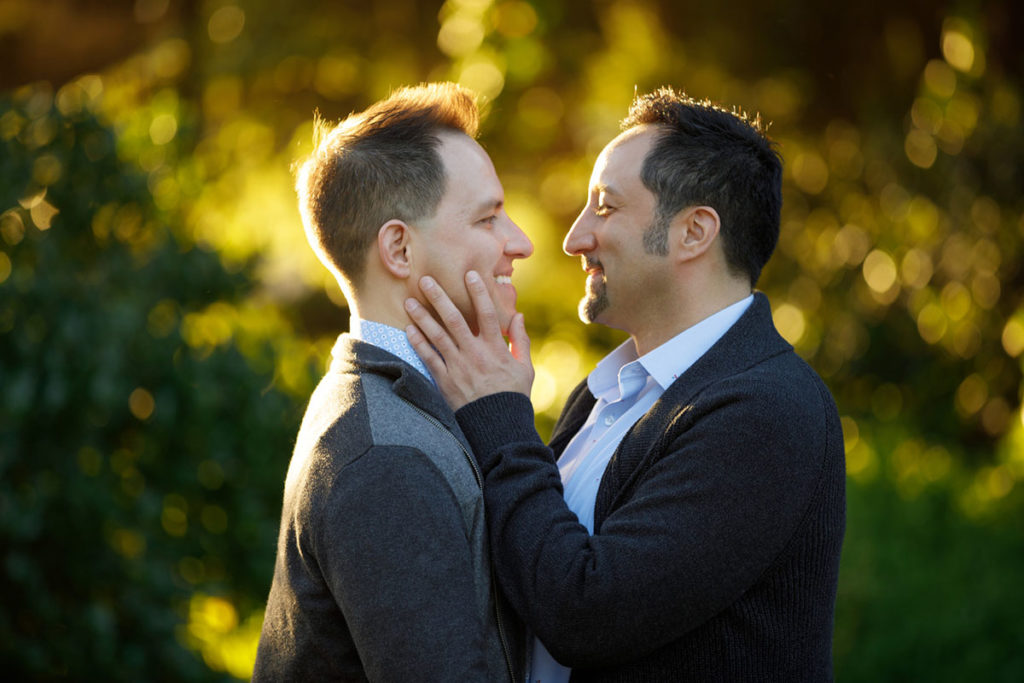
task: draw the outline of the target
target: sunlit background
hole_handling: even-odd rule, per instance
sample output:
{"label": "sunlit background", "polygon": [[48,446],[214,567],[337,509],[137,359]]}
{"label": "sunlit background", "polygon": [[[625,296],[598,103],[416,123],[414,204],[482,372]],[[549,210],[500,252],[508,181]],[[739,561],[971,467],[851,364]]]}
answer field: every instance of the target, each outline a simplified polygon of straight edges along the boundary
{"label": "sunlit background", "polygon": [[249,678],[271,576],[284,473],[306,399],[324,368],[333,338],[348,325],[345,300],[305,243],[292,192],[291,164],[310,149],[313,112],[338,120],[405,84],[450,78],[478,90],[485,100],[482,138],[505,183],[509,211],[538,247],[514,277],[533,340],[538,428],[546,436],[568,392],[622,336],[575,319],[583,272],[560,249],[561,238],[582,204],[593,158],[615,132],[634,94],[665,84],[765,117],[786,161],[782,241],[759,286],[770,296],[779,330],[828,382],[841,411],[847,451],[849,520],[840,579],[834,649],[838,681],[1024,680],[1024,418],[1021,383],[1024,349],[1024,165],[1022,12],[1016,0],[822,3],[524,0],[273,2],[266,0],[0,0],[0,662],[8,680],[219,681]]}

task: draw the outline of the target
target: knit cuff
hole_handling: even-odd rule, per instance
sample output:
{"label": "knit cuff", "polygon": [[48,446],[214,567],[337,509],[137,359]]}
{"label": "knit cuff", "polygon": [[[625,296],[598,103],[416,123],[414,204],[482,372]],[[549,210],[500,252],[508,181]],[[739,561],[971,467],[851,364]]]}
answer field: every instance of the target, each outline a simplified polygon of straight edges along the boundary
{"label": "knit cuff", "polygon": [[456,411],[455,416],[477,459],[484,471],[488,471],[495,461],[501,448],[516,443],[532,443],[543,447],[544,445],[535,428],[533,407],[528,396],[517,392],[502,392],[485,396],[466,405]]}

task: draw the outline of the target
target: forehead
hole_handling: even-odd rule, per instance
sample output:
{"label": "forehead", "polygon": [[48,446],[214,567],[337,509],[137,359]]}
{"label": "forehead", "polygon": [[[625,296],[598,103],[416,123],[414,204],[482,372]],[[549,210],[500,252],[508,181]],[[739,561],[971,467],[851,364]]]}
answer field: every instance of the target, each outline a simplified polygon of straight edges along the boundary
{"label": "forehead", "polygon": [[445,169],[446,175],[453,178],[460,177],[464,179],[475,177],[487,180],[496,179],[496,175],[492,161],[483,148],[474,140],[464,133],[450,132],[439,133],[441,143],[438,150]]}
{"label": "forehead", "polygon": [[623,132],[609,143],[602,151],[595,163],[591,180],[592,187],[611,185],[620,186],[629,182],[639,180],[643,163],[657,135],[657,130],[655,126],[644,125]]}
{"label": "forehead", "polygon": [[477,142],[463,133],[445,132],[440,135],[441,143],[439,151],[444,166],[446,179],[445,190],[438,211],[453,218],[468,219],[473,214],[488,210],[503,202],[503,189],[490,158]]}

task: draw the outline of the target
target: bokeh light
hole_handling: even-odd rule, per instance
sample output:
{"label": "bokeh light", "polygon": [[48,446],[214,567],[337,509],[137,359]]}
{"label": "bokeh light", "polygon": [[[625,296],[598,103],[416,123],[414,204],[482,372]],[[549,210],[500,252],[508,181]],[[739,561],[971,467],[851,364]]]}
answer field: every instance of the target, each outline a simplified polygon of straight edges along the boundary
{"label": "bokeh light", "polygon": [[295,206],[292,164],[310,151],[314,110],[335,121],[406,84],[451,78],[479,91],[484,115],[480,139],[503,179],[509,212],[537,247],[514,275],[533,344],[537,429],[547,437],[569,392],[624,335],[578,322],[575,308],[585,280],[578,260],[561,253],[561,239],[583,206],[593,159],[615,133],[633,95],[666,84],[762,115],[784,159],[782,235],[760,282],[780,332],[826,381],[842,414],[849,502],[834,651],[837,680],[904,679],[1013,680],[1024,666],[1018,614],[1024,467],[1024,375],[1022,91],[1012,3],[821,7],[801,2],[784,11],[748,3],[726,12],[656,0],[574,3],[525,0],[271,4],[242,0],[189,3],[137,0],[126,4],[0,1],[0,56],[5,58],[0,114],[0,491],[9,619],[0,624],[16,679],[43,680],[89,675],[110,680],[142,680],[157,670],[176,680],[246,679],[251,672],[275,548],[282,480],[303,408],[350,313],[341,290],[308,248]]}

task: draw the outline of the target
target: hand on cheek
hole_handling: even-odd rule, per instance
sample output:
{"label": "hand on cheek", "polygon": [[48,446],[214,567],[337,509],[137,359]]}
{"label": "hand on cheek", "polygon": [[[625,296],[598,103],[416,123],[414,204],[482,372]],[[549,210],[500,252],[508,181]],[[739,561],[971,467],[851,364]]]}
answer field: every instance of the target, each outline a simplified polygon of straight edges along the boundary
{"label": "hand on cheek", "polygon": [[429,276],[421,278],[420,287],[424,297],[437,314],[436,321],[424,305],[413,298],[406,299],[406,309],[413,323],[406,330],[411,344],[429,369],[449,405],[455,410],[480,397],[504,391],[515,391],[529,396],[534,376],[530,355],[530,343],[521,314],[516,313],[510,324],[510,344],[506,344],[502,335],[496,311],[485,284],[475,271],[466,274],[466,285],[479,329],[475,334],[446,292]]}

